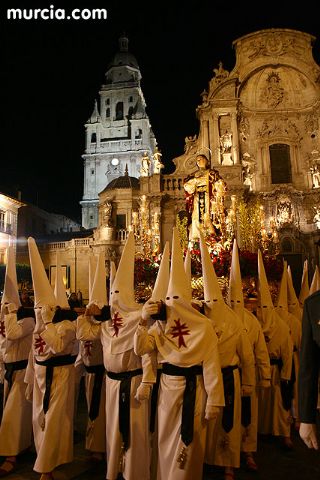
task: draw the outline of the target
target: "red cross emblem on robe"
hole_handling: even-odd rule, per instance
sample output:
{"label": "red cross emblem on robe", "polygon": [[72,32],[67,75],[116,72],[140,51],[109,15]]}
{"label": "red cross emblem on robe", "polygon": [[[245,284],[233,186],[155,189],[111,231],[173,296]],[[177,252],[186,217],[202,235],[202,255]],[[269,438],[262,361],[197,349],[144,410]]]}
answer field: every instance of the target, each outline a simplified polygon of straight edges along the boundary
{"label": "red cross emblem on robe", "polygon": [[170,330],[170,335],[171,333],[172,338],[178,338],[178,345],[179,349],[182,346],[186,347],[186,345],[184,339],[184,335],[190,335],[190,331],[186,323],[180,323],[180,319],[176,320],[174,320],[176,326],[172,326]]}
{"label": "red cross emblem on robe", "polygon": [[112,325],[114,329],[114,336],[118,337],[120,327],[124,326],[123,325],[122,318],[119,313],[120,312],[115,312],[114,316],[112,319]]}
{"label": "red cross emblem on robe", "polygon": [[4,337],[6,337],[5,332],[5,325],[4,321],[0,321],[0,335]]}
{"label": "red cross emblem on robe", "polygon": [[89,340],[88,340],[84,342],[84,356],[89,357],[91,356],[91,351],[93,344],[93,342]]}
{"label": "red cross emblem on robe", "polygon": [[34,347],[36,351],[37,350],[38,350],[37,353],[39,355],[44,352],[44,348],[46,344],[46,343],[42,338],[40,335],[39,337],[35,339]]}

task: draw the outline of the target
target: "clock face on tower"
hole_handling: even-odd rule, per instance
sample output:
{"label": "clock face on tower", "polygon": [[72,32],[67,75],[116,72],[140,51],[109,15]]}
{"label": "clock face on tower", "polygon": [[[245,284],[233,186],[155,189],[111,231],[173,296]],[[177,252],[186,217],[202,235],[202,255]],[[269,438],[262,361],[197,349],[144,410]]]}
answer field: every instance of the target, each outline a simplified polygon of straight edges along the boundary
{"label": "clock face on tower", "polygon": [[120,165],[119,164],[119,160],[118,158],[114,158],[111,160],[111,164],[114,166]]}

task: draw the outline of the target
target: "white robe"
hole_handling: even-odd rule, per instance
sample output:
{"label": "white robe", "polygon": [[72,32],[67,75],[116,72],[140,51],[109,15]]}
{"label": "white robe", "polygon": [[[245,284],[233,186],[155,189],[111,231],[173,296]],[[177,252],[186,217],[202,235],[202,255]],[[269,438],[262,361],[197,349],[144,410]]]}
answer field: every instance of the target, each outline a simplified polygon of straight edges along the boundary
{"label": "white robe", "polygon": [[258,391],[259,410],[258,419],[258,432],[261,434],[271,434],[277,436],[290,436],[291,416],[291,412],[284,409],[282,399],[280,385],[280,380],[290,380],[291,376],[292,364],[293,347],[289,329],[285,322],[278,316],[273,330],[266,339],[266,342],[270,358],[281,359],[283,363],[280,373],[279,365],[271,365],[271,388],[260,388]]}
{"label": "white robe", "polygon": [[[101,389],[101,393],[98,417],[92,421],[88,418],[85,446],[88,451],[95,452],[106,453],[106,409],[105,411],[106,380],[104,375]],[[81,357],[85,366],[103,365],[103,353],[100,339],[96,340],[80,341],[80,351]],[[96,374],[85,371],[85,391],[88,410],[89,413],[91,403],[93,386]]]}
{"label": "white robe", "polygon": [[[13,373],[13,385],[8,393],[8,384],[5,380],[4,389],[4,407],[2,419],[0,427],[0,456],[15,456],[30,447],[32,442],[32,404],[26,399],[25,394],[27,385],[24,382],[25,369],[21,369]],[[32,342],[32,333],[34,329],[34,319],[30,317],[22,319],[18,321],[16,314],[10,314],[5,316],[4,322],[6,335],[3,347],[3,358],[5,363],[9,363],[28,359],[29,354]]]}
{"label": "white robe", "polygon": [[240,319],[227,305],[219,305],[221,316],[214,325],[218,338],[218,347],[220,358],[221,368],[236,365],[241,368],[241,382],[240,379],[239,369],[233,370],[234,388],[234,397],[233,428],[228,432],[225,431],[222,425],[223,410],[220,414],[216,422],[210,421],[208,427],[205,462],[212,465],[238,468],[240,464],[241,430],[241,383],[244,385],[254,387],[255,383],[255,370],[253,353],[248,336]]}
{"label": "white robe", "polygon": [[[99,324],[89,321],[90,317],[80,316],[77,321],[77,337],[80,341],[101,339],[103,350],[104,365],[107,371],[117,373],[130,371],[143,368],[143,375],[132,376],[131,383],[130,410],[130,445],[123,457],[123,477],[127,480],[150,480],[150,447],[149,424],[149,402],[138,402],[134,397],[138,387],[142,381],[150,382],[149,373],[150,364],[147,357],[142,358],[134,353],[132,340],[132,348],[128,348],[127,339],[125,351],[112,353],[113,347],[112,324],[111,320]],[[122,440],[119,428],[119,397],[120,381],[111,379],[106,375],[106,431],[107,453],[107,480],[116,480],[120,471]],[[136,325],[140,318],[140,311],[136,317]],[[130,316],[132,321],[133,312]]]}
{"label": "white robe", "polygon": [[258,320],[252,313],[245,309],[244,314],[244,325],[247,331],[250,343],[254,354],[256,373],[256,386],[251,397],[251,423],[245,428],[243,425],[241,428],[242,432],[241,437],[242,441],[241,450],[245,452],[253,452],[257,451],[258,412],[258,396],[257,389],[261,388],[260,383],[271,380],[271,369],[269,355],[262,329]]}
{"label": "white robe", "polygon": [[[198,479],[202,478],[203,461],[204,459],[207,422],[204,417],[206,405],[219,406],[224,406],[224,398],[216,336],[210,325],[207,330],[208,336],[211,331],[211,348],[201,350],[200,345],[198,350],[202,355],[202,361],[196,364],[202,363],[203,376],[197,375],[193,441],[186,449],[187,457],[184,469],[179,468],[178,457],[184,445],[180,434],[183,396],[186,381],[184,376],[173,376],[162,373],[160,383],[157,412],[158,457],[157,472],[157,480],[179,480]],[[140,354],[157,350],[157,344],[163,344],[162,352],[166,352],[165,344],[169,344],[170,340],[165,335],[160,322],[156,322],[149,330],[143,327],[138,327],[135,336],[135,351]],[[183,367],[196,365],[191,356],[189,365],[186,364],[187,358],[186,353],[183,354]],[[166,363],[167,359],[158,352],[158,363]],[[178,361],[178,351],[175,349],[175,356]]]}
{"label": "white robe", "polygon": [[[33,411],[33,426],[34,438],[37,455],[33,470],[40,473],[53,471],[57,466],[73,461],[73,430],[74,408],[75,374],[74,364],[54,367],[53,372],[53,378],[51,388],[49,408],[45,416],[43,410],[43,400],[46,388],[46,367],[38,364],[34,361]],[[64,355],[74,354],[76,339],[76,334],[75,322],[65,320],[56,324],[48,324],[43,331],[35,333],[33,337],[33,346],[34,360],[43,361],[53,357]]]}
{"label": "white robe", "polygon": [[300,320],[293,314],[287,310],[282,308],[275,308],[280,317],[285,321],[289,328],[293,345],[293,364],[295,371],[295,377],[292,407],[292,415],[297,421],[299,417],[298,408],[298,386],[299,366],[300,362],[299,355],[301,345],[302,329],[302,325]]}

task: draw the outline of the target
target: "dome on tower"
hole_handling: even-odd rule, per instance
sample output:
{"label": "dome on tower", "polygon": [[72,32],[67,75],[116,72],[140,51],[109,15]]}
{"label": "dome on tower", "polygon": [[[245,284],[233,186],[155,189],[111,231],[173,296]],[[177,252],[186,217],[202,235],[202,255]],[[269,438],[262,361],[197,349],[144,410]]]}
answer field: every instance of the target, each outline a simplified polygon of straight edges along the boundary
{"label": "dome on tower", "polygon": [[128,173],[128,169],[126,164],[125,174],[112,180],[105,188],[102,193],[107,190],[116,189],[137,189],[137,191],[140,187],[140,183],[138,178],[129,176]]}
{"label": "dome on tower", "polygon": [[123,36],[119,38],[119,50],[114,56],[112,60],[108,66],[108,69],[113,67],[124,66],[129,66],[134,68],[139,69],[138,63],[134,55],[128,51],[128,39],[124,34]]}
{"label": "dome on tower", "polygon": [[139,189],[139,179],[126,175],[113,179],[106,187],[105,190],[116,189]]}

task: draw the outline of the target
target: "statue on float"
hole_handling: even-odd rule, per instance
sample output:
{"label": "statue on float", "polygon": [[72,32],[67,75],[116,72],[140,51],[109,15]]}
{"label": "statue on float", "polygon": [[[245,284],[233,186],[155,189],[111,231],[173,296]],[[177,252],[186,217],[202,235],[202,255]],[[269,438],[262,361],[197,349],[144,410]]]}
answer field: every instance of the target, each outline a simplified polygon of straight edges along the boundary
{"label": "statue on float", "polygon": [[224,201],[227,188],[226,184],[217,170],[210,168],[208,158],[203,154],[198,154],[196,160],[198,170],[193,174],[187,177],[184,182],[184,186],[186,201],[186,208],[188,215],[189,241],[199,241],[200,231],[206,236],[211,236],[215,237],[216,242],[222,242],[225,240],[226,212]]}

